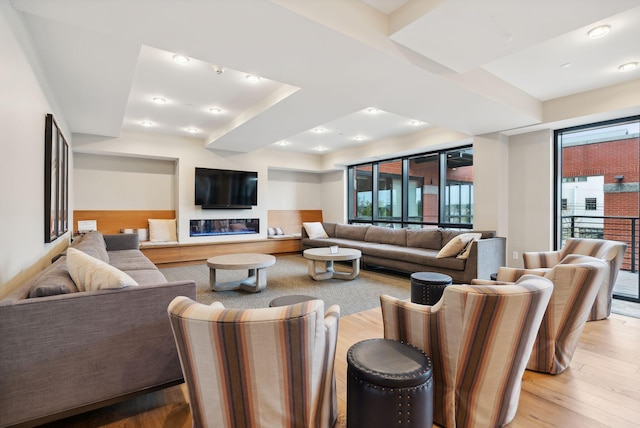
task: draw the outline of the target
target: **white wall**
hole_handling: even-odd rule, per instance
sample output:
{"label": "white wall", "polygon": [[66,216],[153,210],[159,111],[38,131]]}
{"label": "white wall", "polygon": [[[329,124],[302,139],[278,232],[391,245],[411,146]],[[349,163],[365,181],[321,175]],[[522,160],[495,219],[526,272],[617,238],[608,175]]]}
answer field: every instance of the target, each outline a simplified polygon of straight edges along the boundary
{"label": "white wall", "polygon": [[507,137],[497,134],[474,137],[473,149],[474,161],[474,228],[478,230],[495,230],[498,236],[505,237],[509,235],[509,209],[508,205],[510,186],[508,174],[509,170],[509,146]]}
{"label": "white wall", "polygon": [[98,210],[102,209],[121,210],[169,210],[176,209],[177,181],[176,160],[165,160],[96,155],[78,153],[75,157],[73,172],[75,201],[73,210]]}
{"label": "white wall", "polygon": [[65,125],[64,117],[55,111],[41,83],[37,65],[33,64],[32,48],[28,43],[30,39],[24,35],[24,26],[8,2],[0,2],[0,95],[0,119],[2,134],[0,141],[0,200],[2,205],[0,227],[2,242],[0,246],[0,295],[5,294],[12,285],[8,282],[25,271],[41,263],[46,256],[68,241],[68,233],[50,244],[44,244],[44,137],[45,117],[47,113],[55,113],[58,124],[69,141],[71,136]]}
{"label": "white wall", "polygon": [[287,210],[304,209],[313,210],[322,209],[321,182],[321,174],[304,172],[269,169],[268,174],[268,186],[269,196],[267,205],[269,210]]}
{"label": "white wall", "polygon": [[[553,133],[550,129],[509,137],[509,193],[508,210],[509,232],[507,242],[507,265],[515,267],[522,267],[522,252],[531,251],[547,251],[553,248]],[[513,251],[518,252],[518,259],[513,258]]]}

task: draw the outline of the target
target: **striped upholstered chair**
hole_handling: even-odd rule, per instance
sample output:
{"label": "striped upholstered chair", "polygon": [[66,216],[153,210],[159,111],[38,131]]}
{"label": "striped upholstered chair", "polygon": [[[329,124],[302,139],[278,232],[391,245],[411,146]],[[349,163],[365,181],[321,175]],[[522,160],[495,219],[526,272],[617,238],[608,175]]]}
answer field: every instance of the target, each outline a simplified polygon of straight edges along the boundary
{"label": "striped upholstered chair", "polygon": [[434,385],[434,422],[445,427],[501,427],[511,422],[517,411],[523,374],[546,308],[553,290],[553,284],[545,278],[530,275],[522,277],[516,284],[499,286],[452,285],[446,288],[440,301],[432,306],[421,305],[382,294],[381,303],[385,338],[400,340],[422,348],[432,358]]}
{"label": "striped upholstered chair", "polygon": [[[554,289],[527,366],[529,370],[553,374],[561,373],[569,366],[601,284],[608,277],[609,267],[604,261],[594,257],[578,255],[568,255],[562,262],[549,269],[523,269],[500,267],[497,274],[497,283],[508,284],[518,280],[524,275],[530,274],[543,276],[554,283]],[[473,280],[473,284],[492,284],[489,280]]]}
{"label": "striped upholstered chair", "polygon": [[333,426],[337,418],[337,402],[334,367],[340,307],[336,305],[330,307],[325,314],[322,300],[313,300],[289,306],[254,309],[226,309],[219,301],[209,305],[200,304],[186,297],[176,297],[170,304],[168,310],[188,391],[194,427],[307,427],[324,428]]}
{"label": "striped upholstered chair", "polygon": [[528,269],[545,268],[550,268],[561,262],[567,255],[573,254],[590,256],[602,259],[609,265],[609,276],[603,281],[587,321],[606,319],[610,315],[611,309],[613,289],[623,260],[627,245],[623,242],[608,240],[580,238],[568,238],[563,248],[558,251],[536,252],[523,252],[524,267]]}

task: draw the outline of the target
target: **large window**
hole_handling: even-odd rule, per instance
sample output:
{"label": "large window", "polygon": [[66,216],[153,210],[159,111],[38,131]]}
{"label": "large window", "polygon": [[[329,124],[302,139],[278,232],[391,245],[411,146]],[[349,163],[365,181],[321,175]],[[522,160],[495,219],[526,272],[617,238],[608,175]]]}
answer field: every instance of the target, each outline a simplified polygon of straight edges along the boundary
{"label": "large window", "polygon": [[556,213],[557,248],[561,248],[568,237],[593,238],[627,242],[627,249],[613,292],[616,298],[640,302],[640,289],[638,256],[640,252],[640,180],[638,169],[640,162],[640,117],[633,117],[560,130],[556,131],[557,169]]}
{"label": "large window", "polygon": [[354,166],[349,168],[349,222],[354,223],[368,223],[391,227],[410,227],[414,228],[445,227],[471,228],[473,223],[473,153],[471,147],[424,154]]}

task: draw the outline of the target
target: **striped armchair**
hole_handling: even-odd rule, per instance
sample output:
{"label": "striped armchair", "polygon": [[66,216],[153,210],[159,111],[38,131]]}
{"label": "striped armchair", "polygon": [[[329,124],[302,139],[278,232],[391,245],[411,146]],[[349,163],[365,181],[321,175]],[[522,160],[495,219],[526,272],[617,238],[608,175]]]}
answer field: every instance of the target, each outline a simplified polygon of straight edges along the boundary
{"label": "striped armchair", "polygon": [[331,306],[325,314],[322,300],[313,300],[289,306],[254,309],[226,309],[219,301],[205,306],[186,297],[177,297],[169,304],[168,311],[188,392],[194,427],[333,427],[337,418],[337,402],[334,367],[340,309],[337,305]]}
{"label": "striped armchair", "polygon": [[627,244],[623,242],[597,239],[577,238],[568,238],[563,248],[559,251],[537,252],[527,252],[523,253],[524,268],[528,269],[543,268],[550,268],[556,265],[569,254],[585,255],[599,258],[609,264],[609,276],[603,281],[587,321],[606,319],[610,315],[613,290],[626,250]]}
{"label": "striped armchair", "polygon": [[[609,266],[603,261],[589,256],[569,255],[551,269],[523,269],[499,267],[496,284],[508,284],[518,280],[524,275],[541,275],[554,283],[554,290],[544,317],[527,366],[529,370],[553,374],[561,373],[569,366],[597,294],[603,281],[608,277]],[[493,282],[485,280],[474,280],[473,283],[487,285]]]}
{"label": "striped armchair", "polygon": [[501,427],[511,422],[517,411],[523,374],[546,308],[553,290],[553,284],[545,278],[530,275],[522,277],[516,284],[501,286],[452,285],[446,288],[440,301],[433,306],[420,305],[386,295],[381,295],[381,304],[385,338],[400,340],[422,348],[432,358],[434,383],[434,422],[445,427]]}

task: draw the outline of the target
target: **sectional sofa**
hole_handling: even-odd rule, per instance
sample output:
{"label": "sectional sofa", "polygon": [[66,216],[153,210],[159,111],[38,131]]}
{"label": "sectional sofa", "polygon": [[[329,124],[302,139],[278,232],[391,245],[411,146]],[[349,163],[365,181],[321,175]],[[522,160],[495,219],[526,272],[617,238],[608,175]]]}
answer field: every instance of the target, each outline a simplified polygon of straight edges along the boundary
{"label": "sectional sofa", "polygon": [[80,291],[70,275],[67,260],[70,256],[63,255],[28,282],[19,287],[0,302],[0,426],[32,426],[103,406],[126,398],[181,382],[183,377],[167,313],[168,304],[178,295],[196,299],[196,287],[193,281],[168,282],[159,270],[138,250],[138,235],[102,235],[97,231],[71,243],[72,248],[100,260],[125,273],[139,285],[120,288]]}
{"label": "sectional sofa", "polygon": [[[306,228],[302,227],[301,243],[303,249],[336,245],[342,247],[358,249],[362,252],[361,264],[367,269],[375,266],[408,273],[423,271],[437,272],[451,276],[454,283],[469,284],[473,278],[489,279],[491,274],[496,273],[499,267],[505,265],[506,237],[496,237],[495,231],[480,231],[441,229],[423,229],[403,228],[397,229],[372,225],[362,225],[321,222],[326,236],[310,236]],[[478,239],[469,241],[467,246],[447,257],[438,257],[442,249],[458,235],[474,233]]]}

